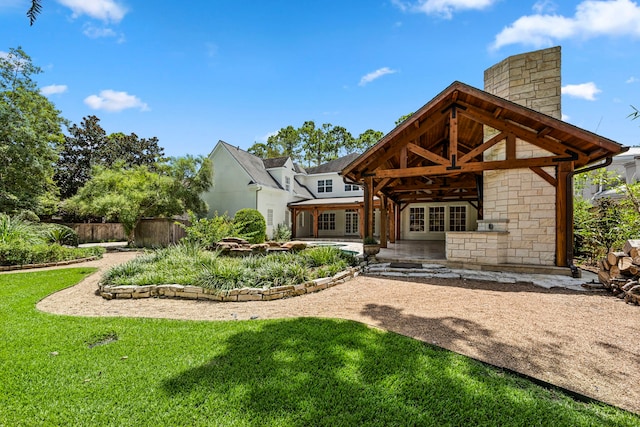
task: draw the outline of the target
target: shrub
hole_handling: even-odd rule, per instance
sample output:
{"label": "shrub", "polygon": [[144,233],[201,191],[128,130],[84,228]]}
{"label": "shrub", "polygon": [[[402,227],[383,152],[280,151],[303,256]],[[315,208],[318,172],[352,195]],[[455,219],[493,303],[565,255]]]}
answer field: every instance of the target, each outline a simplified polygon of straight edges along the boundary
{"label": "shrub", "polygon": [[0,213],[0,243],[5,243],[10,244],[16,242],[31,244],[43,243],[43,238],[40,226],[39,225],[18,216],[12,217],[4,213]]}
{"label": "shrub", "polygon": [[242,209],[237,211],[234,218],[234,222],[238,233],[241,237],[254,244],[264,242],[266,234],[266,221],[260,212],[255,209]]}
{"label": "shrub", "polygon": [[278,224],[275,230],[274,230],[272,239],[275,241],[280,242],[285,242],[290,240],[291,238],[291,229],[285,224]]}
{"label": "shrub", "polygon": [[210,249],[216,243],[225,237],[234,236],[237,234],[233,220],[226,215],[219,215],[216,213],[211,219],[203,218],[198,219],[193,212],[189,212],[189,216],[191,225],[187,226],[179,223],[185,230],[186,236],[183,240],[184,243],[198,244]]}
{"label": "shrub", "polygon": [[44,228],[43,238],[49,243],[55,243],[60,245],[64,245],[77,247],[79,243],[79,239],[78,235],[74,230],[67,226],[59,224],[47,224]]}
{"label": "shrub", "polygon": [[6,266],[15,265],[19,265],[38,264],[65,261],[90,257],[95,256],[100,256],[104,253],[105,249],[100,247],[78,248],[72,248],[61,246],[57,244],[50,244],[40,243],[35,245],[27,243],[18,242],[10,244],[4,243],[0,243],[0,265]]}

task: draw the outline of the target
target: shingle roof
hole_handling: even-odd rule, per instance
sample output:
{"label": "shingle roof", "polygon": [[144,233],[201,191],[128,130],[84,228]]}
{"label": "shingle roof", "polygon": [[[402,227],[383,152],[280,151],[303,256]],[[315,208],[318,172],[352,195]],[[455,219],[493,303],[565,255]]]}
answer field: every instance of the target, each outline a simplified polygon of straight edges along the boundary
{"label": "shingle roof", "polygon": [[294,192],[296,195],[310,199],[315,199],[315,196],[311,193],[307,187],[301,184],[298,180],[294,178]]}
{"label": "shingle roof", "polygon": [[236,160],[250,176],[253,183],[274,188],[282,189],[278,182],[270,175],[266,169],[262,159],[237,147],[231,145],[221,140],[220,142]]}
{"label": "shingle roof", "polygon": [[358,153],[352,153],[345,156],[328,162],[318,166],[307,168],[306,170],[308,174],[315,174],[336,172],[340,172],[348,165],[356,159],[360,154]]}
{"label": "shingle roof", "polygon": [[289,158],[287,155],[283,157],[263,159],[262,159],[264,166],[267,169],[281,167],[283,167]]}

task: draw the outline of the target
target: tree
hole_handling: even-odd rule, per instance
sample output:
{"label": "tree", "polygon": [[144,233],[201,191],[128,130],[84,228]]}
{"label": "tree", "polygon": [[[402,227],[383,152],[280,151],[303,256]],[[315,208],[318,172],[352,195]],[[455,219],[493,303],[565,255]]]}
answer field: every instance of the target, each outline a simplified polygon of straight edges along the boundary
{"label": "tree", "polygon": [[39,74],[42,70],[33,64],[30,57],[20,48],[11,49],[6,57],[0,57],[0,211],[11,212],[27,209],[42,213],[46,202],[52,203],[56,197],[56,189],[52,179],[57,150],[63,138],[61,130],[62,119],[60,113],[48,99],[40,94],[36,84],[32,79],[32,75]]}
{"label": "tree", "polygon": [[303,159],[300,155],[300,149],[301,143],[299,133],[294,127],[290,125],[285,128],[280,129],[277,134],[269,137],[267,141],[268,152],[275,153],[279,153],[275,156],[270,157],[288,156],[291,157],[294,161]]}
{"label": "tree", "polygon": [[145,217],[169,217],[191,211],[202,213],[206,208],[206,204],[198,197],[211,183],[211,169],[209,160],[203,157],[190,157],[173,158],[161,165],[158,172],[151,171],[148,165],[135,166],[127,169],[120,163],[111,168],[96,165],[92,177],[78,192],[75,196],[65,202],[65,209],[82,216],[102,216],[108,220],[122,223],[130,245],[135,241],[134,231],[140,220]]}
{"label": "tree", "polygon": [[400,117],[395,121],[395,125],[397,126],[408,119],[409,118],[415,113],[413,112],[411,112]]}
{"label": "tree", "polygon": [[158,144],[158,139],[154,137],[148,139],[139,137],[134,133],[127,135],[120,133],[113,133],[107,136],[106,131],[101,127],[99,118],[94,115],[84,117],[79,127],[75,124],[68,128],[69,135],[65,135],[64,142],[57,164],[54,179],[60,189],[60,194],[63,199],[71,197],[91,178],[92,168],[99,165],[109,168],[120,162],[125,167],[148,165],[153,171],[155,163],[161,160],[163,155],[163,150]]}
{"label": "tree", "polygon": [[26,14],[29,19],[30,23],[30,25],[33,25],[37,17],[40,13],[42,8],[41,1],[42,0],[32,0],[31,5]]}
{"label": "tree", "polygon": [[360,134],[356,140],[356,146],[354,147],[354,151],[363,152],[378,142],[384,135],[382,131],[376,131],[372,129],[367,129],[366,131]]}

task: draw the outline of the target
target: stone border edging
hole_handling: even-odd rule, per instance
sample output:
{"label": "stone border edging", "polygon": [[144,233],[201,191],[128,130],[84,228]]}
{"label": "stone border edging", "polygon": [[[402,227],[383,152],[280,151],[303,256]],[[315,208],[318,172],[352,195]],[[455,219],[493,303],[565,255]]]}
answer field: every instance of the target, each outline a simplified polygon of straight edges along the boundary
{"label": "stone border edging", "polygon": [[67,265],[85,262],[92,261],[99,259],[96,255],[91,257],[81,258],[77,259],[61,261],[50,263],[34,264],[18,265],[4,266],[0,266],[0,271],[7,271],[22,270],[39,268],[59,266]]}
{"label": "stone border edging", "polygon": [[271,288],[242,288],[223,291],[203,288],[198,286],[173,284],[161,285],[150,285],[136,286],[132,285],[120,286],[114,286],[99,284],[98,288],[99,295],[108,300],[115,299],[135,299],[157,297],[174,298],[196,300],[205,300],[223,302],[267,301],[291,297],[319,291],[345,282],[359,275],[361,267],[352,267],[331,277],[314,279],[308,282],[297,285],[280,286]]}

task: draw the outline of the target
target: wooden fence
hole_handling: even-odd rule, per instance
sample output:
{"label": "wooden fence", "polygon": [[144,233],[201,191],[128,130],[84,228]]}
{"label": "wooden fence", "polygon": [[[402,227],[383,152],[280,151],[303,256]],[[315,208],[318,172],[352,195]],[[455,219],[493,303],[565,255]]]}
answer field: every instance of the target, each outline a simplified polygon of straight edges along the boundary
{"label": "wooden fence", "polygon": [[[154,219],[142,219],[135,230],[135,240],[134,245],[138,247],[164,247],[176,243],[185,236],[185,231],[176,221],[187,225],[189,221],[159,218]],[[108,242],[119,241],[127,241],[127,236],[121,223],[73,223],[71,224],[64,224],[75,230],[79,237],[80,243]]]}

